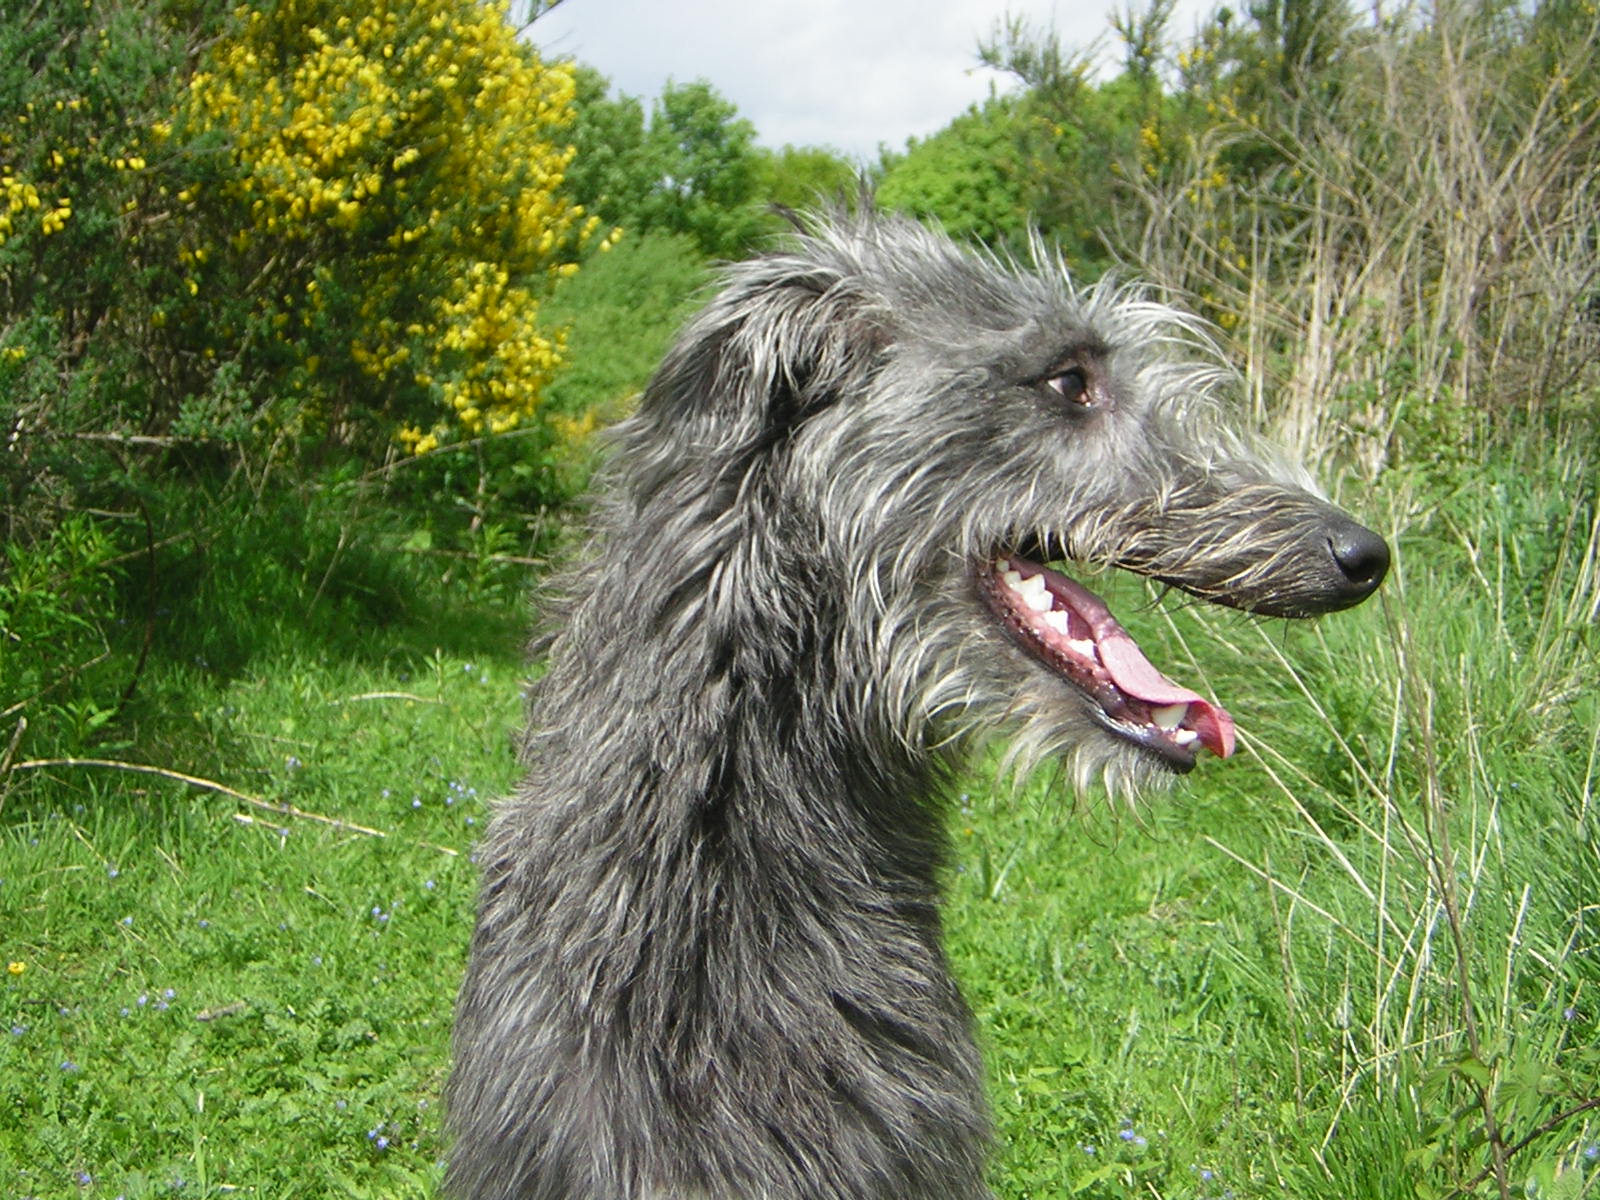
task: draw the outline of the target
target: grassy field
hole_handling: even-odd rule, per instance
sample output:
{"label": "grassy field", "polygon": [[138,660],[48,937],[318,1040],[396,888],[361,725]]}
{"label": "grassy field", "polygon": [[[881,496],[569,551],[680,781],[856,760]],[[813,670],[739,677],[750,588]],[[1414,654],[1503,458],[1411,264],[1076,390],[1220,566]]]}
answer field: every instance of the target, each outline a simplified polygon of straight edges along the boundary
{"label": "grassy field", "polygon": [[[978,768],[952,804],[951,947],[985,1042],[1000,1136],[993,1181],[1002,1198],[1585,1196],[1600,1177],[1599,957],[1600,849],[1592,808],[1600,727],[1593,628],[1600,588],[1593,465],[1563,446],[1516,446],[1462,490],[1401,479],[1345,499],[1397,541],[1397,568],[1378,603],[1304,627],[1145,601],[1131,580],[1111,595],[1158,660],[1222,699],[1243,731],[1243,750],[1128,813],[1036,781],[1018,793]],[[128,705],[98,728],[97,762],[55,760],[36,728],[20,738],[0,790],[0,1196],[421,1197],[434,1191],[442,1152],[438,1112],[452,1002],[470,926],[475,830],[515,772],[510,740],[520,707],[526,566],[407,552],[403,517],[336,492],[243,503],[226,495],[128,589],[151,587],[157,635]]]}

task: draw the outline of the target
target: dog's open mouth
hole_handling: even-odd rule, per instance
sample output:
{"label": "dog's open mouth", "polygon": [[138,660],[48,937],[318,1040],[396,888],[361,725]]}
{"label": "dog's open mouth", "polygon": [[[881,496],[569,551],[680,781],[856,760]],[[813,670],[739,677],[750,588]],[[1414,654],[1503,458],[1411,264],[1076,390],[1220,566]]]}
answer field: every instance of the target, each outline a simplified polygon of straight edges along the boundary
{"label": "dog's open mouth", "polygon": [[1098,596],[1069,578],[1037,563],[1012,555],[991,560],[978,568],[979,589],[1003,625],[1020,645],[1093,701],[1101,724],[1112,733],[1161,756],[1171,770],[1190,770],[1200,748],[1226,758],[1234,748],[1234,723],[1225,710],[1167,679],[1154,667]]}

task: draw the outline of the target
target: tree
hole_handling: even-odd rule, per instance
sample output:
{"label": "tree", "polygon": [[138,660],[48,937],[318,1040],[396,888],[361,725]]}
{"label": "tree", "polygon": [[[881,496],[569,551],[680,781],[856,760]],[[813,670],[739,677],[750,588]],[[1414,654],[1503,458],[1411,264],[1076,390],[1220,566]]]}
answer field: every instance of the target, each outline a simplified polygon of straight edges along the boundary
{"label": "tree", "polygon": [[[290,419],[334,433],[343,421],[375,412],[399,423],[401,441],[420,451],[458,433],[504,432],[529,418],[562,357],[561,339],[537,323],[540,298],[576,268],[575,251],[593,230],[559,190],[572,153],[561,136],[575,89],[570,70],[544,64],[511,28],[502,9],[465,0],[383,1],[281,0],[242,17],[191,81],[182,121],[195,138],[216,137],[225,148],[211,175],[180,192],[195,240],[185,248],[190,302],[180,293],[170,317],[200,337],[231,341],[303,397]],[[245,289],[232,329],[215,330],[219,285]]]}
{"label": "tree", "polygon": [[757,195],[764,153],[755,146],[755,128],[707,82],[668,83],[652,108],[647,125],[640,100],[624,95],[610,96],[608,81],[589,67],[573,67],[577,87],[567,132],[577,155],[569,193],[574,201],[609,224],[634,232],[652,231],[687,236],[708,256],[731,258],[742,256],[765,226]]}
{"label": "tree", "polygon": [[911,142],[904,153],[886,158],[876,196],[879,206],[935,221],[951,235],[962,240],[977,240],[998,246],[1024,238],[1027,225],[1027,189],[1023,181],[1024,115],[1012,99],[996,98],[957,117],[945,129],[925,139]]}
{"label": "tree", "polygon": [[764,152],[760,157],[755,194],[761,204],[793,210],[806,210],[841,197],[851,197],[859,185],[860,172],[854,164],[827,148],[786,146],[775,152]]}
{"label": "tree", "polygon": [[627,226],[636,224],[656,183],[656,172],[646,152],[646,125],[644,109],[639,99],[625,95],[611,96],[609,81],[592,67],[576,64],[572,68],[575,86],[571,121],[565,133],[575,152],[566,174],[566,192],[574,201],[609,224]]}
{"label": "tree", "polygon": [[737,115],[736,107],[704,80],[681,85],[669,83],[654,107],[646,141],[646,156],[656,179],[640,213],[644,227],[689,235],[709,256],[736,257],[743,253],[762,225],[754,205],[758,165],[754,126]]}

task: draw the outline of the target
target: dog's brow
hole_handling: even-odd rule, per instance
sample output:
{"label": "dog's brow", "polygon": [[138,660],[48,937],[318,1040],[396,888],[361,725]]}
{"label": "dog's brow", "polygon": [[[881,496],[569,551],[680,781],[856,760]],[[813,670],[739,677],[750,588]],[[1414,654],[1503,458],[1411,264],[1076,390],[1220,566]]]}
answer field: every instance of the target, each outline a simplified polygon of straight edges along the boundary
{"label": "dog's brow", "polygon": [[1069,369],[1075,366],[1102,364],[1110,355],[1112,350],[1108,344],[1097,336],[1089,336],[1076,338],[1066,343],[1064,348],[1051,357],[1049,370]]}

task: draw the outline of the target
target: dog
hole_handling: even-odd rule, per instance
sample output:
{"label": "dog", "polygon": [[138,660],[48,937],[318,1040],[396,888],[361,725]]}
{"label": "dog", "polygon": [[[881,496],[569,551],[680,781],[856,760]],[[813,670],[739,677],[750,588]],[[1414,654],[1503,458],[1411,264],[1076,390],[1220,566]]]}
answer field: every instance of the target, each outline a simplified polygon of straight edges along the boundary
{"label": "dog", "polygon": [[448,1194],[470,1200],[982,1200],[989,1124],[970,1018],[941,948],[940,871],[948,859],[942,797],[952,773],[990,730],[1008,733],[1015,770],[1061,761],[1075,781],[1132,791],[1234,750],[1234,724],[1223,706],[1165,677],[1068,563],[1133,571],[1209,601],[1270,616],[1305,617],[1353,606],[1375,592],[1390,564],[1386,541],[1316,495],[1303,476],[1230,427],[1217,397],[1226,376],[1199,323],[1124,286],[1078,287],[1040,244],[1026,265],[967,250],[905,218],[840,211],[810,219],[783,248],[726,269],[719,292],[683,332],[614,441],[596,500],[591,550],[550,604],[516,792],[498,806],[480,850],[484,879],[447,1084]]}

